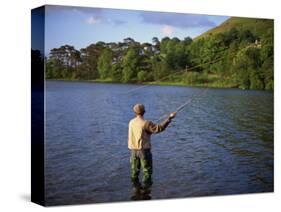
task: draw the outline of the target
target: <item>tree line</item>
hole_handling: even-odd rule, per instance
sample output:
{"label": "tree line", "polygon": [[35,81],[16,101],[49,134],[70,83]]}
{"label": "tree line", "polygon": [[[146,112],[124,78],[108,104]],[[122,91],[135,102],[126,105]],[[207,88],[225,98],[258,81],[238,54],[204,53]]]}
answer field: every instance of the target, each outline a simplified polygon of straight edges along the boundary
{"label": "tree line", "polygon": [[100,41],[79,50],[69,45],[64,45],[58,48],[51,49],[49,56],[45,59],[46,65],[46,79],[52,79],[83,80],[100,80],[124,83],[138,83],[158,81],[180,82],[187,85],[209,83],[213,79],[209,76],[216,76],[218,81],[224,86],[230,85],[233,87],[239,87],[245,89],[262,89],[273,90],[273,29],[270,29],[261,35],[257,35],[249,30],[233,28],[229,31],[194,40],[189,37],[182,39],[165,37],[160,40],[156,37],[153,37],[151,42],[140,43],[131,38],[126,38],[121,42],[111,42],[107,43]]}

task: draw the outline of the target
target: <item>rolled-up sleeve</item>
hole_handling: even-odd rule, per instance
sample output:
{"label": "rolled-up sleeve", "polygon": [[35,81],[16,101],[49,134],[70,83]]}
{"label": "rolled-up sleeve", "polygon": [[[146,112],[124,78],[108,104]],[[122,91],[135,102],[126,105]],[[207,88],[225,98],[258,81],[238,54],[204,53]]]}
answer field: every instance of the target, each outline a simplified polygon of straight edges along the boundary
{"label": "rolled-up sleeve", "polygon": [[171,121],[168,117],[166,120],[165,120],[160,124],[156,124],[150,121],[147,121],[145,125],[145,129],[148,133],[153,134],[159,133],[163,131],[164,131]]}

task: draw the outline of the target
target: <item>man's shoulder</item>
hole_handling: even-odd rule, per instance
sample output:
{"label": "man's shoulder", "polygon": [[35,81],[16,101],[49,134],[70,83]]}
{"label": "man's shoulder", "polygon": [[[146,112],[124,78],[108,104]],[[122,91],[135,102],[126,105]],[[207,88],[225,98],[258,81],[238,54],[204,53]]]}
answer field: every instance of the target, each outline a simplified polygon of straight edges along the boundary
{"label": "man's shoulder", "polygon": [[144,124],[144,125],[148,125],[152,123],[150,120],[140,119],[136,117],[134,118],[129,121],[129,125],[136,123],[140,123],[140,122]]}
{"label": "man's shoulder", "polygon": [[134,118],[129,121],[129,125],[136,121],[136,118]]}
{"label": "man's shoulder", "polygon": [[149,120],[144,120],[144,127],[145,129],[149,129],[153,124],[153,122]]}

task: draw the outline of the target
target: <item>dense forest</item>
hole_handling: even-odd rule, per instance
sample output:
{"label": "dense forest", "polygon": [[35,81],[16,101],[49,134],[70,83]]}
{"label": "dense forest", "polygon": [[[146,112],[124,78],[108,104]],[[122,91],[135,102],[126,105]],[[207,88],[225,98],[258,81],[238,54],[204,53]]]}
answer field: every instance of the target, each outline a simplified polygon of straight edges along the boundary
{"label": "dense forest", "polygon": [[105,82],[136,83],[148,83],[221,87],[237,87],[245,89],[260,89],[273,90],[273,62],[274,58],[273,45],[273,20],[237,18],[230,18],[223,24],[194,39],[187,37],[182,40],[176,37],[173,38],[165,37],[160,40],[156,37],[152,38],[151,43],[141,43],[136,41],[132,38],[126,38],[121,42],[114,42],[106,43],[101,41],[90,45],[79,50],[69,45],[64,45],[58,48],[51,49],[50,54],[45,58],[46,68],[46,79],[53,79],[76,80],[89,80]]}

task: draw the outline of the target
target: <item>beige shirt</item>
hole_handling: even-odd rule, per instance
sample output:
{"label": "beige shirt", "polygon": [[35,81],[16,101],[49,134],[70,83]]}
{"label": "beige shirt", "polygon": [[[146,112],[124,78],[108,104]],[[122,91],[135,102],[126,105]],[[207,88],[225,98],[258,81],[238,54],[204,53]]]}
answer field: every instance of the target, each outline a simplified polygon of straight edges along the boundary
{"label": "beige shirt", "polygon": [[151,147],[151,134],[159,133],[160,132],[164,131],[167,126],[171,122],[170,119],[166,119],[163,123],[159,124],[154,124],[153,122],[149,121],[146,120],[141,117],[136,117],[129,122],[128,139],[128,148],[132,150],[150,149]]}

